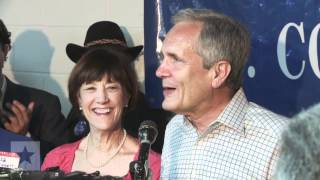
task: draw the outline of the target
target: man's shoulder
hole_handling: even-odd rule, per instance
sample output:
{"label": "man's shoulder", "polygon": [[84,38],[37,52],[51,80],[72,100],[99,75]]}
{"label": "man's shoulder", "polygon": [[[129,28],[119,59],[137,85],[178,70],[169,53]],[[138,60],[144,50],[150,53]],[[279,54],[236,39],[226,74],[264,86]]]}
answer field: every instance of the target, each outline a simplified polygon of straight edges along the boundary
{"label": "man's shoulder", "polygon": [[289,121],[290,120],[286,117],[281,115],[273,112],[259,105],[252,102],[248,103],[250,104],[248,109],[247,120],[251,121],[254,125],[254,126],[262,128],[267,130],[276,136],[280,136],[283,130],[287,125]]}
{"label": "man's shoulder", "polygon": [[36,88],[23,85],[12,82],[9,79],[8,82],[7,80],[9,89],[12,85],[12,89],[13,88],[17,89],[20,93],[29,94],[29,95],[34,97],[45,98],[45,99],[50,98],[54,99],[58,98],[57,96],[52,94],[53,93],[47,92],[47,91]]}
{"label": "man's shoulder", "polygon": [[283,116],[272,111],[264,107],[252,102],[250,102],[250,106],[248,110],[248,113],[253,116],[259,116],[266,120],[272,120],[274,122],[280,122],[287,121],[288,119],[287,117]]}
{"label": "man's shoulder", "polygon": [[169,122],[167,126],[167,127],[172,126],[182,125],[184,121],[184,116],[179,114],[175,115],[174,115]]}

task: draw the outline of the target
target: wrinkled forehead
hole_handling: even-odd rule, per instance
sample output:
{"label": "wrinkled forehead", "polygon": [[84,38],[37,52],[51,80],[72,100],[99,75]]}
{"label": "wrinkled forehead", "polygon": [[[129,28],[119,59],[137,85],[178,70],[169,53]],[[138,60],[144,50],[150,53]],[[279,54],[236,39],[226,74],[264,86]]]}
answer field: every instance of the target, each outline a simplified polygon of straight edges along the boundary
{"label": "wrinkled forehead", "polygon": [[174,44],[181,44],[192,45],[197,42],[202,28],[202,23],[198,22],[180,22],[173,26],[166,36],[163,43],[167,46],[167,45]]}

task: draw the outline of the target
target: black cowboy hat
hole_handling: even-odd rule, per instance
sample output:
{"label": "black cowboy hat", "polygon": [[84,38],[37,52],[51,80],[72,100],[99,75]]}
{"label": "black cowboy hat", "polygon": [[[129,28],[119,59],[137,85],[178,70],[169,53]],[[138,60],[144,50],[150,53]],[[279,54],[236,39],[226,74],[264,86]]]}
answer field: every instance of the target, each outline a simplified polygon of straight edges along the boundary
{"label": "black cowboy hat", "polygon": [[137,46],[133,47],[128,47],[123,33],[122,33],[121,29],[116,23],[109,21],[101,21],[95,23],[91,25],[87,31],[86,38],[85,36],[84,46],[80,46],[72,43],[69,43],[66,47],[66,52],[68,56],[73,62],[77,63],[77,62],[84,53],[88,50],[93,47],[101,46],[106,47],[114,47],[119,49],[132,56],[133,60],[138,56],[143,47],[142,45]]}

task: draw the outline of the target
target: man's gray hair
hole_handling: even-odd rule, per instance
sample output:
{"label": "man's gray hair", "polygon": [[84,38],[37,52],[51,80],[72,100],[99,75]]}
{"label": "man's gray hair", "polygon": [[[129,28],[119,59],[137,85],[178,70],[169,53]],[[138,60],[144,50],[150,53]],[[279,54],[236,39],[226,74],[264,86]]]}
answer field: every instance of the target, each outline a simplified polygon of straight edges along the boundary
{"label": "man's gray hair", "polygon": [[180,11],[172,18],[174,25],[180,22],[191,21],[197,21],[202,23],[202,29],[199,36],[198,42],[194,46],[195,51],[203,58],[204,62],[204,68],[208,69],[212,67],[217,61],[224,60],[228,61],[231,65],[231,72],[227,80],[227,85],[231,88],[235,90],[239,89],[242,84],[242,77],[244,66],[247,61],[250,50],[250,37],[249,33],[243,25],[231,18],[222,14],[206,9],[185,9]]}
{"label": "man's gray hair", "polygon": [[282,144],[280,154],[280,158],[278,162],[275,176],[277,180],[298,180],[302,179],[309,180],[320,180],[320,104],[318,104],[306,110],[301,112],[293,118],[289,124],[288,128],[283,132],[282,139]]}

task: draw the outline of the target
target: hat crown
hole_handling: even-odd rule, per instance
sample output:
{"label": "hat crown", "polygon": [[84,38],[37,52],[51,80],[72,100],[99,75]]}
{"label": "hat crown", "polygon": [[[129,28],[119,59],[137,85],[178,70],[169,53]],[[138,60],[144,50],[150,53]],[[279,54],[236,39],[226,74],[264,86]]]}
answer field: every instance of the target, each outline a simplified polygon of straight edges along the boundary
{"label": "hat crown", "polygon": [[121,30],[121,29],[116,23],[109,21],[99,21],[101,22],[97,22],[91,25],[88,29],[84,43],[84,46],[88,46],[88,44],[99,41],[101,41],[105,40],[110,42],[110,44],[114,44],[111,42],[117,42],[121,43],[121,42],[125,45],[126,45],[126,41],[124,35]]}
{"label": "hat crown", "polygon": [[83,54],[92,48],[98,47],[109,48],[114,48],[127,54],[132,57],[132,61],[137,58],[143,47],[142,45],[132,47],[128,47],[126,42],[125,37],[120,27],[116,23],[109,21],[100,21],[93,24],[88,28],[83,47],[76,44],[71,43],[67,44],[66,48],[66,52],[68,56],[73,62],[77,62]]}

